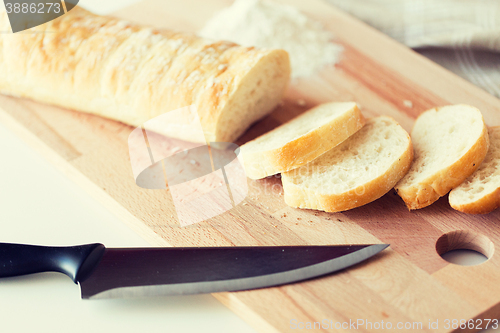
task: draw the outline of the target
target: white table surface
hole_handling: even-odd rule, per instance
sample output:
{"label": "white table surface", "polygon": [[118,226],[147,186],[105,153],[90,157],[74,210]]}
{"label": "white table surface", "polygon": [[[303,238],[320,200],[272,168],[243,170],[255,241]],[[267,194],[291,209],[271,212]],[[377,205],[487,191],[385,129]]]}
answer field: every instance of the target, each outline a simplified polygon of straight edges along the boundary
{"label": "white table surface", "polygon": [[[215,332],[219,333],[232,332],[245,333],[256,332],[250,326],[210,295],[163,297],[115,300],[81,300],[79,288],[65,275],[54,273],[46,273],[18,278],[1,279],[0,284],[0,332],[118,332],[122,333],[135,332]],[[0,123],[0,242],[54,245],[70,245],[99,242],[109,247],[142,247],[150,245],[75,184],[69,180],[37,153]],[[139,0],[81,0],[80,5],[99,14],[107,14],[134,3]],[[457,260],[464,262],[478,262],[477,258],[464,256]],[[491,330],[487,332],[500,332],[500,330]]]}

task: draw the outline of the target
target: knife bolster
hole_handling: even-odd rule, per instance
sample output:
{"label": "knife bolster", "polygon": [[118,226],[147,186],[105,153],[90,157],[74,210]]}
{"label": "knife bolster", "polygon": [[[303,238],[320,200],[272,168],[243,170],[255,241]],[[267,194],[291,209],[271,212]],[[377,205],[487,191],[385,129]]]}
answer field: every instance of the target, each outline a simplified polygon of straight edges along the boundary
{"label": "knife bolster", "polygon": [[81,282],[91,275],[101,260],[104,254],[105,250],[105,245],[97,243],[95,244],[83,245],[87,248],[82,249],[82,254],[80,258],[80,261],[75,263],[76,264],[75,269],[76,267],[75,273],[71,275],[66,274],[71,277],[75,283]]}

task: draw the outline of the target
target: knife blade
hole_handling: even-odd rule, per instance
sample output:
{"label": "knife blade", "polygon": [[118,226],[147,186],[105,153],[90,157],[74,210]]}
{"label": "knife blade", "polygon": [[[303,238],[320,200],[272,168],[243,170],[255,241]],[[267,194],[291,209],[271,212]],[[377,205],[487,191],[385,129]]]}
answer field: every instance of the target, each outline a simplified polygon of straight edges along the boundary
{"label": "knife blade", "polygon": [[163,295],[180,295],[247,290],[275,286],[302,281],[332,273],[364,261],[386,248],[389,244],[308,246],[214,247],[140,248],[107,248],[100,243],[66,247],[51,247],[35,245],[0,243],[0,277],[10,277],[52,271],[64,273],[80,286],[82,299],[112,298]]}

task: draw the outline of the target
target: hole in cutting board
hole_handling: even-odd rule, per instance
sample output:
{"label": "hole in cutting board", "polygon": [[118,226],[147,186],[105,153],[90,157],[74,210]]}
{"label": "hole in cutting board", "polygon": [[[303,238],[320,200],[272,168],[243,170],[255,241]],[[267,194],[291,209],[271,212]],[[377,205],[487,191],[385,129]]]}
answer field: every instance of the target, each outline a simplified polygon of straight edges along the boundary
{"label": "hole in cutting board", "polygon": [[443,235],[436,241],[436,251],[443,259],[451,263],[467,266],[480,264],[493,256],[494,250],[494,244],[486,236],[469,231],[461,230],[456,230]]}
{"label": "hole in cutting board", "polygon": [[440,256],[448,262],[458,265],[467,266],[471,266],[478,265],[488,260],[488,258],[481,253],[471,250],[452,250]]}

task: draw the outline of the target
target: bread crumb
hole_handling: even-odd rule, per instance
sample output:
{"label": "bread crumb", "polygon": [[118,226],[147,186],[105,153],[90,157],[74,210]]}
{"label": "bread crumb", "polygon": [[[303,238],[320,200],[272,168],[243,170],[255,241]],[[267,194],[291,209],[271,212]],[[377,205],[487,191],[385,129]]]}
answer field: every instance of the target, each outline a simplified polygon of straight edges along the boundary
{"label": "bread crumb", "polygon": [[299,218],[298,216],[297,220],[301,220],[300,216]]}
{"label": "bread crumb", "polygon": [[404,106],[408,108],[412,108],[413,106],[413,105],[412,101],[408,100],[404,100],[403,102]]}

